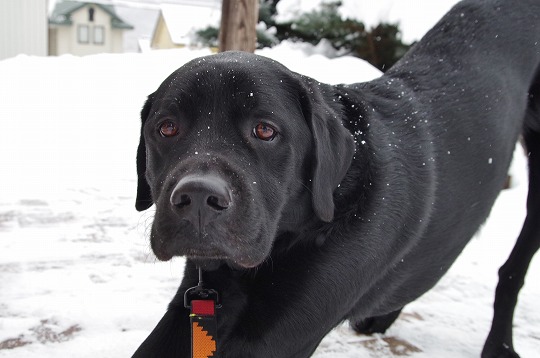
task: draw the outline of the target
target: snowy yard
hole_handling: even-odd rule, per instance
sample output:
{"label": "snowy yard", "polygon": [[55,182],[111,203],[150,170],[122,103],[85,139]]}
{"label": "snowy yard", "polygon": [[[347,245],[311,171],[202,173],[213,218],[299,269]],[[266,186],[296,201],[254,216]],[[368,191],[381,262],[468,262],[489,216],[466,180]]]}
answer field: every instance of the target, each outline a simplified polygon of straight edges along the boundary
{"label": "snowy yard", "polygon": [[[136,184],[135,157],[139,126],[139,111],[145,99],[169,73],[190,59],[208,53],[204,51],[155,51],[147,54],[103,55],[84,57],[37,58],[22,56],[0,62],[0,191],[0,357],[129,357],[162,316],[181,279],[184,260],[177,258],[168,263],[157,262],[149,247],[147,235],[153,212],[137,213],[134,208]],[[513,167],[514,186],[502,193],[488,221],[446,276],[432,291],[407,307],[396,323],[386,334],[371,337],[356,335],[345,324],[332,331],[320,345],[314,357],[389,357],[407,356],[417,358],[450,357],[478,357],[490,325],[497,270],[509,254],[525,216],[526,166],[522,151],[518,148]],[[307,58],[306,52],[285,47],[261,52],[274,57],[292,68],[323,81],[335,83],[359,81],[376,77],[377,72],[360,60],[351,58],[329,60],[319,54]],[[536,358],[540,349],[540,259],[536,257],[529,271],[527,283],[521,294],[515,322],[515,347],[524,358]]]}

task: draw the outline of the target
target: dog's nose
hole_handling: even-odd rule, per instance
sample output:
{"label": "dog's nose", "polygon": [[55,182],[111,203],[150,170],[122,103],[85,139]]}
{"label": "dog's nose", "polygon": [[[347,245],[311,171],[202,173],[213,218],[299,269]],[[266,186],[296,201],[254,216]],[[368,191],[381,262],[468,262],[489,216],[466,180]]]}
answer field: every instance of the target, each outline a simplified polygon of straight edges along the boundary
{"label": "dog's nose", "polygon": [[231,191],[224,180],[216,176],[187,176],[180,180],[173,190],[170,198],[170,202],[177,214],[184,219],[190,222],[199,229],[201,229],[211,222],[215,220],[232,205]]}

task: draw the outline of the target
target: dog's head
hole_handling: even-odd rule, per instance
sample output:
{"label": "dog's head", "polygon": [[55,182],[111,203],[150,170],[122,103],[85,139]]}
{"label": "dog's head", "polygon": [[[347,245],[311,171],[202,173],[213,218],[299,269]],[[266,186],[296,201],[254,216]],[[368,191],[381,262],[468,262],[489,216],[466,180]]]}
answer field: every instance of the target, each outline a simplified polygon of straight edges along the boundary
{"label": "dog's head", "polygon": [[159,260],[167,260],[176,255],[184,255],[197,260],[224,260],[234,265],[247,268],[257,266],[268,256],[278,231],[297,230],[298,225],[316,215],[322,221],[331,221],[334,215],[333,192],[345,175],[352,159],[354,145],[350,133],[341,125],[341,114],[331,98],[332,93],[324,93],[315,81],[291,72],[282,65],[264,57],[238,52],[228,52],[193,60],[172,73],[148,99],[141,113],[142,121],[141,137],[137,155],[138,188],[136,208],[140,211],[157,204],[151,235],[151,247]]}

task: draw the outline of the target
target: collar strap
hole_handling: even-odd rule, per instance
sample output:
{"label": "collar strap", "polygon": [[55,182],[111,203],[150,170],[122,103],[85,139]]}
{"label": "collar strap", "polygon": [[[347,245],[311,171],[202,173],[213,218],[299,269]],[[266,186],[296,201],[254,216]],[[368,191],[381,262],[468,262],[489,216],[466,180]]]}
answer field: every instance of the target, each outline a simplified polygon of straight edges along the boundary
{"label": "collar strap", "polygon": [[192,358],[217,358],[216,350],[217,322],[215,312],[215,302],[212,300],[192,300],[191,305],[190,323],[191,325],[191,350]]}

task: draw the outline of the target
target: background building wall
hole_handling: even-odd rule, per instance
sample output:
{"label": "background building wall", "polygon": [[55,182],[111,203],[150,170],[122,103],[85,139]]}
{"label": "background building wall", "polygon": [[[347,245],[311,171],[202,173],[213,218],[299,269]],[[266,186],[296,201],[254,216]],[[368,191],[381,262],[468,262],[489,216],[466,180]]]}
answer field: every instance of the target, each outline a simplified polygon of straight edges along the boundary
{"label": "background building wall", "polygon": [[176,47],[172,40],[167,28],[163,15],[159,14],[158,22],[155,28],[151,43],[151,48],[156,49],[165,49],[172,48]]}
{"label": "background building wall", "polygon": [[47,0],[0,0],[0,60],[22,54],[42,56],[47,56],[48,52],[48,23]]}

